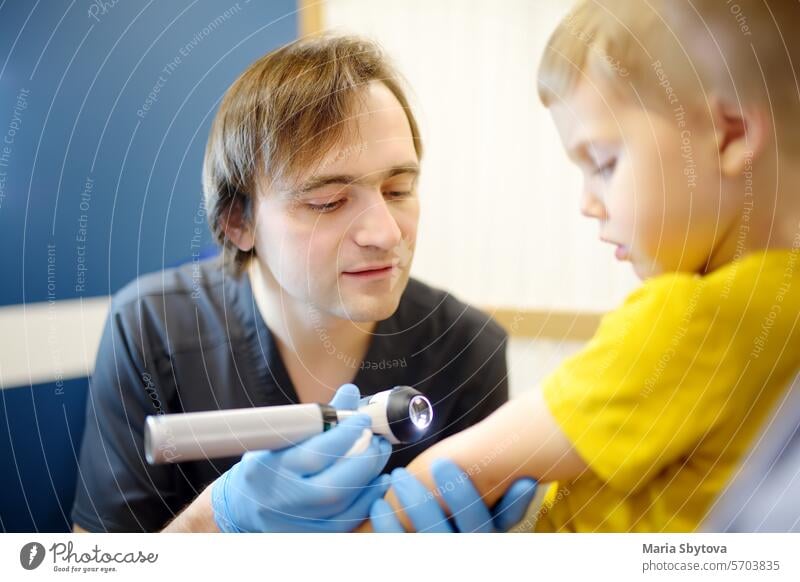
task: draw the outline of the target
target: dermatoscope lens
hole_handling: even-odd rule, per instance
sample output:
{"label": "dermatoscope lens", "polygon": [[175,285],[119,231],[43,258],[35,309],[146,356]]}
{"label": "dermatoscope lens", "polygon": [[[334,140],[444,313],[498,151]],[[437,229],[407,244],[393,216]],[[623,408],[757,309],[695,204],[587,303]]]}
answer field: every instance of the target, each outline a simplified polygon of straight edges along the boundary
{"label": "dermatoscope lens", "polygon": [[431,424],[433,415],[433,409],[431,404],[425,396],[417,395],[410,400],[409,407],[409,417],[412,422],[418,429],[423,430],[427,428]]}

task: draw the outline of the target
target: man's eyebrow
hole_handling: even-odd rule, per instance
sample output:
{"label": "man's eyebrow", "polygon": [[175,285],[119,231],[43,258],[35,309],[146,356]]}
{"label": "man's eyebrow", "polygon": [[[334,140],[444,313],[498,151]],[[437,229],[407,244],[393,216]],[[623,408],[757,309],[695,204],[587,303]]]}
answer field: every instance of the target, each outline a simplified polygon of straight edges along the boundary
{"label": "man's eyebrow", "polygon": [[344,174],[334,174],[314,176],[299,186],[296,190],[296,194],[303,194],[331,184],[338,184],[343,185],[369,183],[371,182],[380,181],[404,174],[418,175],[420,171],[419,164],[415,162],[411,163],[401,164],[389,168],[381,172],[364,176],[359,176]]}

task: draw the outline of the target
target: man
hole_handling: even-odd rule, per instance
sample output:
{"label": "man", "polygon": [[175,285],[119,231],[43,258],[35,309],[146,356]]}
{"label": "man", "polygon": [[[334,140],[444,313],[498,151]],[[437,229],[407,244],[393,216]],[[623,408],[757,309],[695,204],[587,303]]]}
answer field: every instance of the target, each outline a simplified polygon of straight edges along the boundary
{"label": "man", "polygon": [[[419,218],[419,202],[416,189],[422,146],[417,125],[395,73],[374,45],[352,38],[324,38],[294,42],[257,60],[228,90],[213,124],[206,151],[203,182],[210,227],[223,247],[222,257],[139,278],[114,297],[91,384],[73,517],[76,531],[158,531],[169,524],[167,531],[348,531],[367,517],[371,502],[382,496],[389,484],[379,473],[407,463],[430,445],[481,420],[507,400],[506,335],[489,317],[442,292],[409,278]],[[337,386],[353,382],[367,395],[398,385],[412,385],[426,394],[434,406],[434,423],[423,442],[391,449],[377,436],[364,454],[337,461],[365,428],[361,418],[282,453],[251,453],[239,459],[216,459],[152,467],[145,462],[142,447],[145,416],[155,414],[329,401]],[[359,394],[352,386],[338,395],[333,405],[354,407]]]}

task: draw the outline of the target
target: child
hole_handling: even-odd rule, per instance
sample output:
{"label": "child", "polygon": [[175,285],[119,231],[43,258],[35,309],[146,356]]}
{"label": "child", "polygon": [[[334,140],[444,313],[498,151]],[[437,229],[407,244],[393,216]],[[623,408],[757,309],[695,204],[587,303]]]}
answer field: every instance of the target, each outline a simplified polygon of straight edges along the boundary
{"label": "child", "polygon": [[[736,11],[718,0],[632,2],[619,0],[585,0],[563,21],[549,41],[539,74],[540,97],[552,115],[568,154],[583,171],[582,213],[599,221],[599,239],[614,245],[616,258],[630,263],[643,283],[619,308],[606,316],[588,346],[557,369],[539,388],[507,404],[479,424],[426,450],[407,469],[434,490],[429,470],[432,460],[449,457],[467,474],[488,505],[494,503],[513,480],[523,475],[559,483],[551,489],[536,522],[537,531],[692,531],[699,525],[730,478],[773,404],[789,384],[800,363],[800,166],[797,161],[800,103],[794,63],[800,63],[800,5],[790,0],[739,2]],[[386,500],[399,506],[392,491]]]}

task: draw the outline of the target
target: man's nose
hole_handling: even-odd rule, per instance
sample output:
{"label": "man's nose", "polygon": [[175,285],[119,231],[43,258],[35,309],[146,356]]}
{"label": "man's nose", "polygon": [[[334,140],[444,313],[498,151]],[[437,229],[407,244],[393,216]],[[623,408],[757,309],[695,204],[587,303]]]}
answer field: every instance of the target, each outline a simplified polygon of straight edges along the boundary
{"label": "man's nose", "polygon": [[402,239],[402,233],[395,218],[392,213],[389,205],[380,192],[377,196],[370,196],[365,207],[355,221],[352,228],[354,241],[361,247],[374,247],[384,250],[394,249]]}

